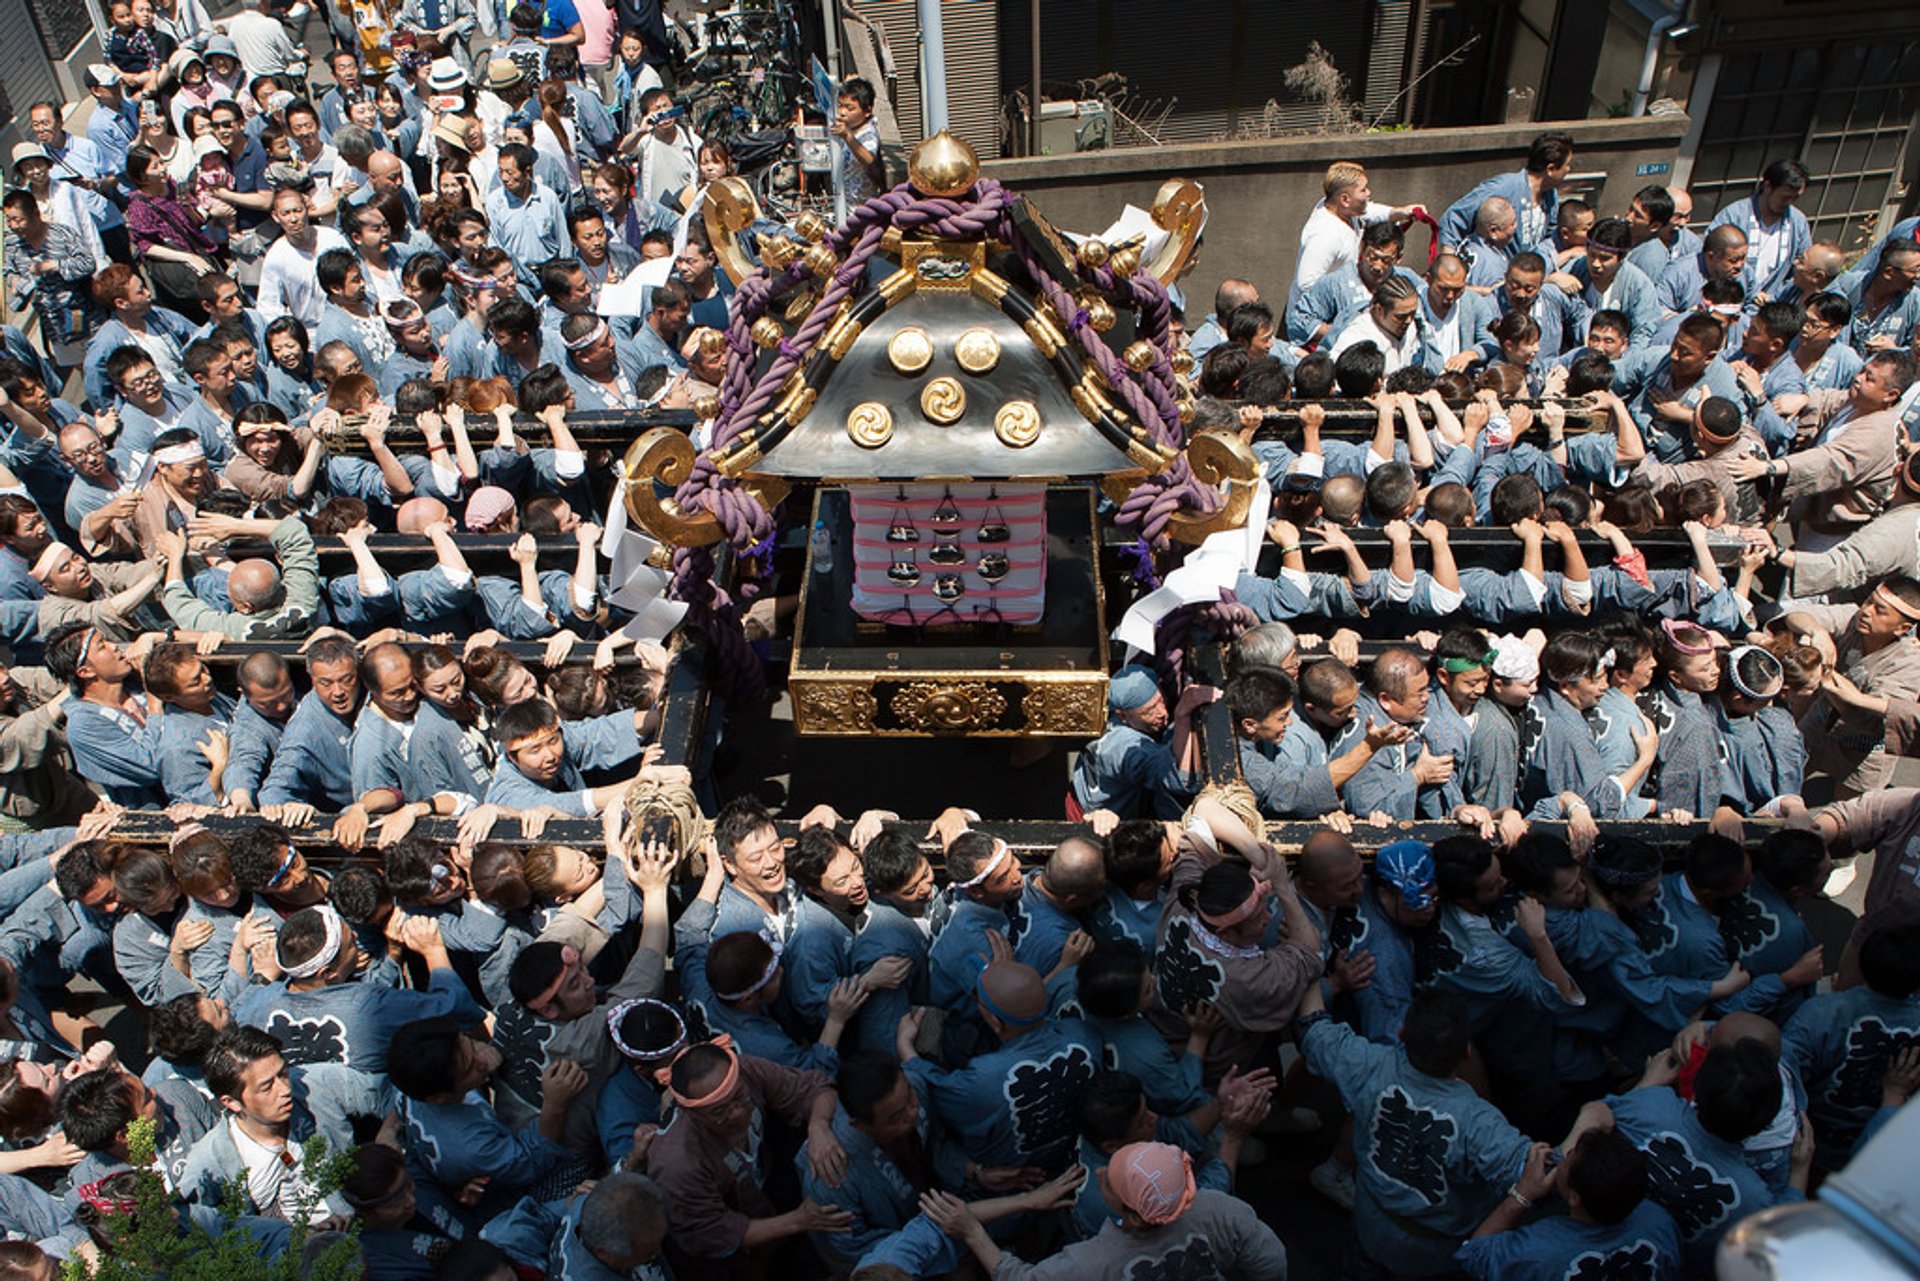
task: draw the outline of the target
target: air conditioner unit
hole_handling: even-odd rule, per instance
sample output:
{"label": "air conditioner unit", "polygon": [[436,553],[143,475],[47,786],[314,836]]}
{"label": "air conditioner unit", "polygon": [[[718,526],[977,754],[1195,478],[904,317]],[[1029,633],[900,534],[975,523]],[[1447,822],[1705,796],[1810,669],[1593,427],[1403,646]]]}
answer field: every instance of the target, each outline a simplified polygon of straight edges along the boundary
{"label": "air conditioner unit", "polygon": [[1040,115],[1040,154],[1054,155],[1108,149],[1113,145],[1112,109],[1108,103],[1097,100],[1076,101],[1042,101]]}

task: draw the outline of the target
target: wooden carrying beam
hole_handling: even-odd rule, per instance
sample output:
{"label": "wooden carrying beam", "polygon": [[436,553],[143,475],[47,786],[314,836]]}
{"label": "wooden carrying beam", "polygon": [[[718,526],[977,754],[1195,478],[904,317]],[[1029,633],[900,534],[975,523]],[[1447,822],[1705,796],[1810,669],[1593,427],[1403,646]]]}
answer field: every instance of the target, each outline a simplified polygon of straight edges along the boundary
{"label": "wooden carrying beam", "polygon": [[[1041,863],[1063,839],[1087,836],[1088,825],[1059,819],[982,820],[974,829],[1003,840],[1026,863]],[[488,839],[518,846],[553,843],[597,850],[601,842],[601,826],[597,820],[557,819],[549,822],[539,838],[525,838],[514,820],[502,820]],[[1667,853],[1676,864],[1689,842],[1709,829],[1705,821],[1688,822],[1600,822],[1601,832],[1640,840]],[[1407,838],[1431,843],[1463,832],[1458,825],[1441,822],[1403,822],[1380,828],[1356,824],[1350,838],[1363,857],[1369,858],[1383,845]],[[297,846],[318,863],[346,862],[358,857],[378,859],[370,834],[369,848],[356,856],[338,848],[330,834],[334,815],[321,815],[305,826],[289,829]],[[127,811],[116,826],[111,838],[136,844],[165,845],[179,825],[162,811]],[[1305,841],[1325,827],[1319,822],[1268,822],[1264,837],[1284,854],[1296,855]],[[929,820],[890,821],[886,828],[906,832],[937,867],[942,866],[939,841],[928,836]],[[412,833],[451,845],[457,837],[458,820],[450,818],[419,819]],[[239,830],[258,820],[214,815],[199,821],[217,834]],[[1757,840],[1781,825],[1777,820],[1748,820],[1749,836]],[[797,821],[780,820],[775,826],[788,843],[798,837]],[[1543,823],[1535,826],[1562,833],[1564,823]]]}
{"label": "wooden carrying beam", "polygon": [[[621,452],[647,429],[664,426],[690,432],[696,421],[691,409],[638,411],[603,410],[567,413],[566,425],[583,449],[605,449]],[[426,444],[413,414],[394,414],[387,431],[386,442],[396,453],[424,453]],[[496,436],[493,415],[468,412],[465,426],[477,454],[485,452]],[[516,437],[534,446],[551,445],[549,430],[541,420],[516,412],[511,419]],[[366,443],[356,430],[350,427],[326,437],[329,450],[340,455],[366,453]]]}
{"label": "wooden carrying beam", "polygon": [[[1324,438],[1347,440],[1370,438],[1378,422],[1378,408],[1364,400],[1325,400],[1321,401],[1289,401],[1274,405],[1254,406],[1263,410],[1263,422],[1254,431],[1254,440],[1289,440],[1298,438],[1300,411],[1310,405],[1319,408],[1325,415],[1321,431]],[[1503,408],[1522,403],[1535,411],[1535,425],[1528,435],[1544,447],[1545,428],[1537,413],[1546,404],[1558,404],[1566,411],[1565,429],[1571,433],[1611,429],[1611,419],[1605,411],[1597,410],[1585,399],[1539,399],[1502,400]],[[1468,401],[1448,401],[1457,417],[1464,414]],[[1432,410],[1421,404],[1421,418],[1430,428],[1434,421]],[[1248,402],[1239,402],[1235,408],[1245,407]]]}

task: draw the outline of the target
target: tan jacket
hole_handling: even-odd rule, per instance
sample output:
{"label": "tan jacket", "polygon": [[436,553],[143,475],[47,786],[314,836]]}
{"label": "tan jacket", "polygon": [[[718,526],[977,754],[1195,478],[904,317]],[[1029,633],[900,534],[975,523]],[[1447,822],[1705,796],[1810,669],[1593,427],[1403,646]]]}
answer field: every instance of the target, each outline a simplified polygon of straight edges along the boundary
{"label": "tan jacket", "polygon": [[[1897,464],[1898,420],[1891,411],[1848,417],[1837,437],[1786,456],[1787,473],[1781,492],[1793,522],[1818,526],[1854,526],[1866,523],[1884,511],[1892,495]],[[1812,424],[1816,437],[1848,411],[1852,393],[1842,388],[1813,392],[1803,422]]]}

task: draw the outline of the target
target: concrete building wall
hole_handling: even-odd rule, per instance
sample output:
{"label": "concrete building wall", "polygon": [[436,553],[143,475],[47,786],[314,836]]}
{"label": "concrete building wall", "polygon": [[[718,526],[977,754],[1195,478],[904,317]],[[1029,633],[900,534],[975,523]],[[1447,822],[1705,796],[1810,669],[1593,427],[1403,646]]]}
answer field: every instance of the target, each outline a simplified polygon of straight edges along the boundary
{"label": "concrete building wall", "polygon": [[[1520,168],[1529,139],[1546,127],[1566,128],[1576,138],[1575,183],[1606,214],[1623,213],[1633,192],[1648,182],[1665,181],[1689,120],[1675,116],[1395,132],[1087,153],[1068,157],[1019,158],[988,162],[984,172],[1032,199],[1053,223],[1065,230],[1092,234],[1110,225],[1128,202],[1146,208],[1165,177],[1177,175],[1196,179],[1206,190],[1209,215],[1206,240],[1218,249],[1203,249],[1196,269],[1184,282],[1190,320],[1198,323],[1222,277],[1238,274],[1253,279],[1268,300],[1284,300],[1294,265],[1300,228],[1320,194],[1325,167],[1338,159],[1365,164],[1375,198],[1395,204],[1425,203],[1435,215],[1484,177]],[[1417,267],[1425,264],[1427,237],[1418,228],[1409,238],[1407,261]],[[1666,166],[1649,175],[1640,174],[1641,167]]]}

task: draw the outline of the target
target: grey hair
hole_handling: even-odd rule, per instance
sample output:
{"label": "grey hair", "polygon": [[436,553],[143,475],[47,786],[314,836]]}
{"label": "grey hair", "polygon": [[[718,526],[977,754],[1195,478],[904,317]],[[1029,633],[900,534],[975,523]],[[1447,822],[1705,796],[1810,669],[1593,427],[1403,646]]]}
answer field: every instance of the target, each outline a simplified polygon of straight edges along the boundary
{"label": "grey hair", "polygon": [[335,131],[332,138],[332,144],[340,157],[354,162],[357,167],[362,167],[375,151],[379,150],[378,143],[372,132],[363,126],[347,122]]}
{"label": "grey hair", "polygon": [[598,1182],[582,1204],[577,1230],[583,1243],[593,1253],[625,1257],[632,1251],[634,1238],[643,1233],[665,1237],[669,1217],[669,1201],[666,1192],[646,1176],[629,1172],[610,1174]]}
{"label": "grey hair", "polygon": [[1234,641],[1231,656],[1231,669],[1236,672],[1251,667],[1279,668],[1294,655],[1298,647],[1297,636],[1285,622],[1269,622],[1250,629]]}

